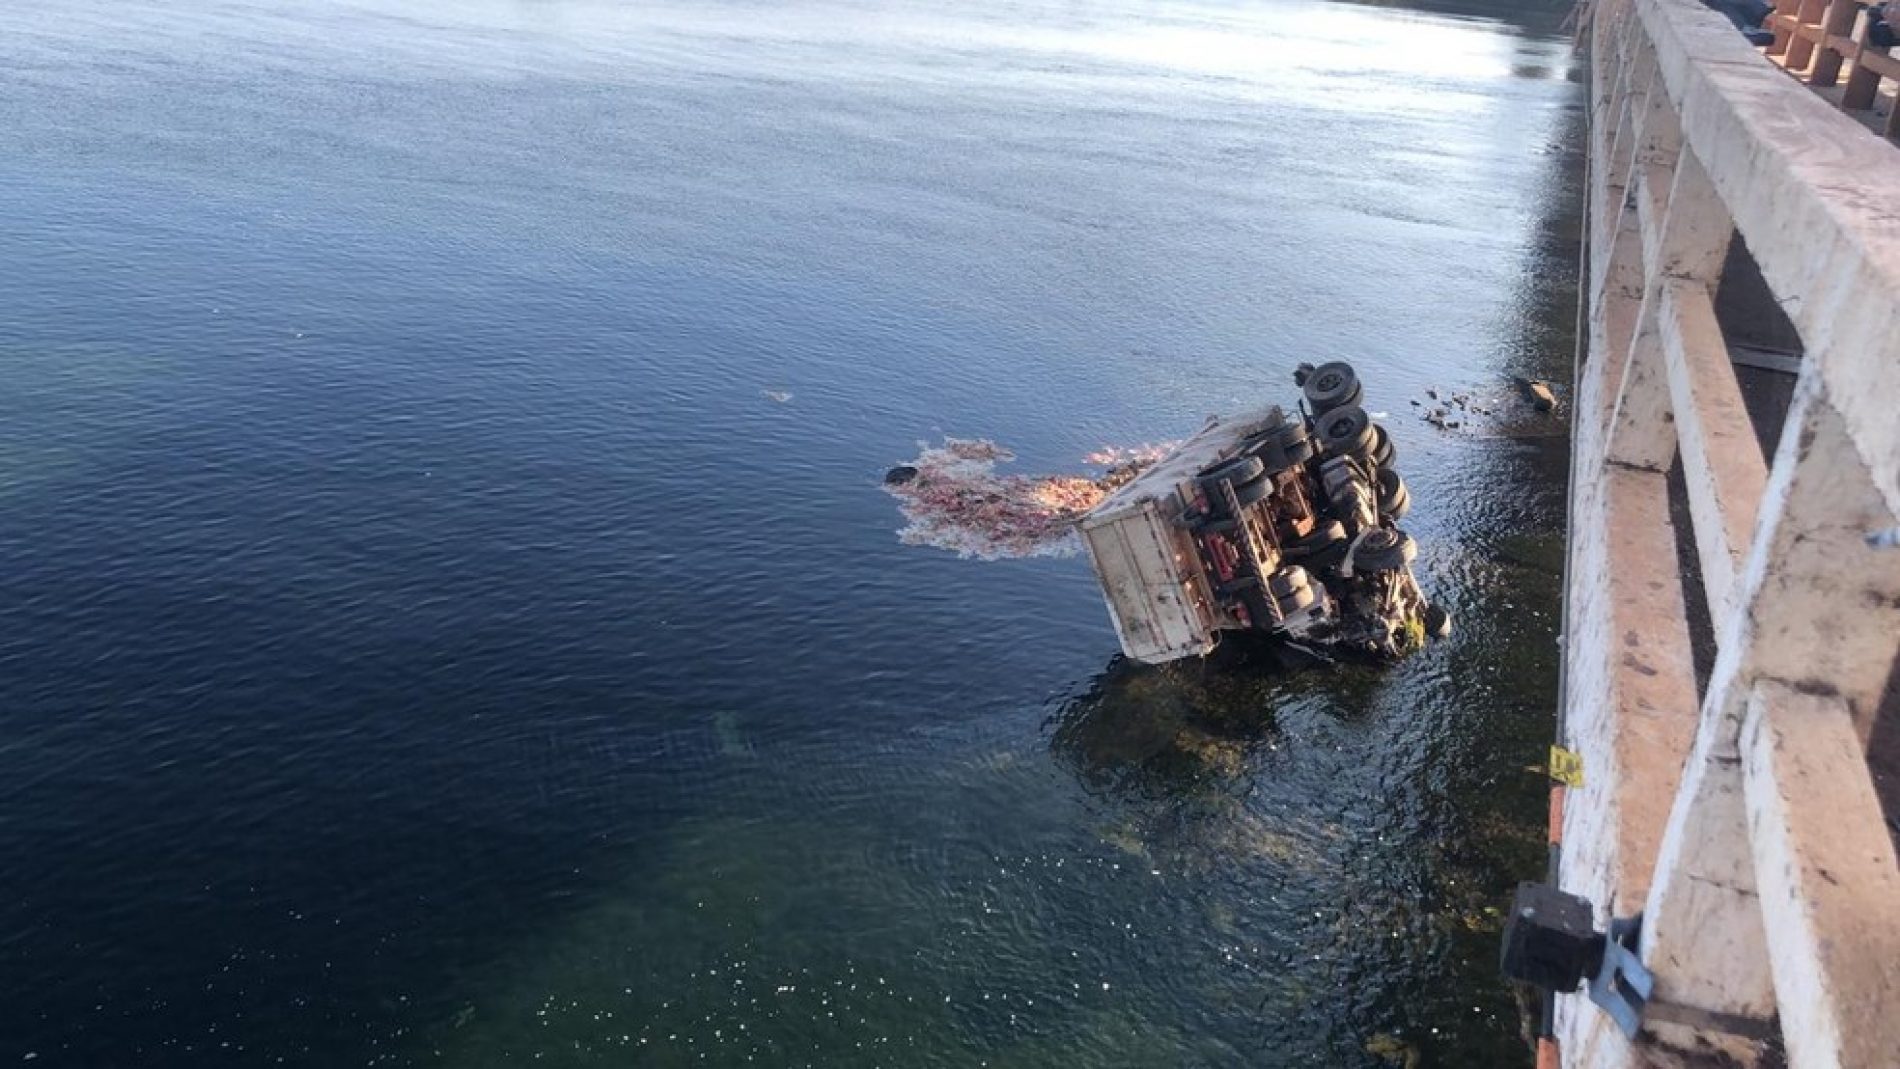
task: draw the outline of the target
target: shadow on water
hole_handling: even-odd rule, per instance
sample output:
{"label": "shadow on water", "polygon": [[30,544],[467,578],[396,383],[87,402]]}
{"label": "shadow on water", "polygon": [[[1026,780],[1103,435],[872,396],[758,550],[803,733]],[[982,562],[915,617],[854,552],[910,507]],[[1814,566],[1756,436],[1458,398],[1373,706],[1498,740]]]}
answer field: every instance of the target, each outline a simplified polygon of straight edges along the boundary
{"label": "shadow on water", "polygon": [[1210,778],[1240,776],[1251,748],[1272,746],[1280,731],[1275,710],[1306,689],[1318,687],[1338,692],[1348,675],[1377,669],[1357,664],[1341,664],[1271,641],[1250,641],[1244,636],[1228,636],[1210,656],[1159,666],[1146,665],[1118,655],[1079,692],[1064,699],[1049,721],[1052,752],[1090,789],[1112,793],[1137,790],[1164,799]]}

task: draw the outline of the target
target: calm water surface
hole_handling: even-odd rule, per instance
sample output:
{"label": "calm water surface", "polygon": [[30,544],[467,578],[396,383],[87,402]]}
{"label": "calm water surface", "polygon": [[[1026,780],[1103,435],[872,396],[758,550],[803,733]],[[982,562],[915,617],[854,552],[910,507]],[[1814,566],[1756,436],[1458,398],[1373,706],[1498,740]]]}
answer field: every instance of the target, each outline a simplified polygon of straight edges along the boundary
{"label": "calm water surface", "polygon": [[[1432,433],[1406,404],[1428,386],[1493,389],[1510,373],[1563,374],[1570,341],[1575,92],[1550,12],[1439,3],[1437,13],[1287,0],[1257,3],[478,0],[58,0],[0,10],[0,1066],[306,1065],[1345,1066],[1523,1064],[1513,997],[1494,977],[1496,905],[1542,865],[1539,760],[1553,702],[1562,443]],[[1413,483],[1422,582],[1458,616],[1457,637],[1389,671],[1283,672],[1229,660],[1140,673],[1125,668],[1084,561],[971,562],[898,544],[880,470],[942,433],[1002,438],[1030,471],[1068,469],[1093,448],[1178,436],[1208,413],[1287,394],[1297,361],[1357,361]]]}

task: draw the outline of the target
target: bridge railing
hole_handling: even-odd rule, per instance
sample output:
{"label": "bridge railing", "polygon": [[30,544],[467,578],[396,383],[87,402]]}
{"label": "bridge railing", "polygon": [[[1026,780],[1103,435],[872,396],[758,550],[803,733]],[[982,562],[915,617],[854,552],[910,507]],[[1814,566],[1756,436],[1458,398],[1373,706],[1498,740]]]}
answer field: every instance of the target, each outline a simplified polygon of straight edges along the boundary
{"label": "bridge railing", "polygon": [[[1777,0],[1764,28],[1774,31],[1774,42],[1765,50],[1772,59],[1816,89],[1830,89],[1839,85],[1840,74],[1845,66],[1850,73],[1838,96],[1838,107],[1847,112],[1873,111],[1883,79],[1900,81],[1900,60],[1872,41],[1872,17],[1864,0]],[[1900,137],[1900,104],[1890,108],[1882,127],[1888,138]],[[1895,6],[1896,23],[1900,23],[1900,5]]]}
{"label": "bridge railing", "polygon": [[[1566,1065],[1649,1065],[1660,1048],[1721,1052],[1750,1065],[1778,1030],[1792,1065],[1894,1065],[1900,1030],[1900,868],[1867,757],[1869,741],[1897,725],[1882,716],[1900,659],[1900,549],[1883,548],[1900,512],[1900,153],[1765,61],[1725,19],[1694,0],[1599,0],[1588,28],[1592,67],[1587,352],[1578,367],[1563,741],[1591,764],[1563,805],[1563,886],[1619,916],[1644,913],[1640,952],[1658,980],[1641,1039],[1632,1044],[1580,998],[1560,1001],[1559,1030]],[[1791,399],[1771,456],[1763,456],[1717,299],[1738,240],[1802,345]],[[1697,646],[1714,648],[1698,673]]]}

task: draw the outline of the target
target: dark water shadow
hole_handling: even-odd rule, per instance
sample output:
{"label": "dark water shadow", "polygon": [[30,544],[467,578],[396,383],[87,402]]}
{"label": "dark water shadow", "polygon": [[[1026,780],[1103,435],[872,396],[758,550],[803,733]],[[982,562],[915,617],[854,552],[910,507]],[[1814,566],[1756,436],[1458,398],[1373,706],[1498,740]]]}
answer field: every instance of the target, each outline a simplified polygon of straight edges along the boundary
{"label": "dark water shadow", "polygon": [[1049,719],[1052,752],[1090,791],[1166,798],[1216,779],[1242,776],[1250,750],[1274,742],[1282,734],[1277,711],[1313,669],[1325,667],[1324,660],[1279,643],[1230,635],[1212,655],[1159,666],[1146,665],[1117,654],[1083,689],[1065,698]]}

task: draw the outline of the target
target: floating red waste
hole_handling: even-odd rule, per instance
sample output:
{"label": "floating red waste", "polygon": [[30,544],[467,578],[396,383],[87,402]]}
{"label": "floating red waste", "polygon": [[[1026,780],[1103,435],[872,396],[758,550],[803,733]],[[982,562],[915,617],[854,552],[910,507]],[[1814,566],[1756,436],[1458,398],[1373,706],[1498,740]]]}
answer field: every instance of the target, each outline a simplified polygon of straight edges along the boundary
{"label": "floating red waste", "polygon": [[1074,531],[1074,523],[1118,486],[1124,485],[1174,447],[1169,445],[1103,449],[1084,458],[1087,464],[1108,469],[1100,475],[1057,475],[1036,477],[997,473],[996,466],[1016,459],[1013,453],[991,440],[946,438],[940,446],[925,446],[918,457],[895,469],[886,478],[885,489],[897,499],[907,523],[898,533],[903,543],[948,549],[964,557],[987,560],[1072,555],[1082,550]]}

